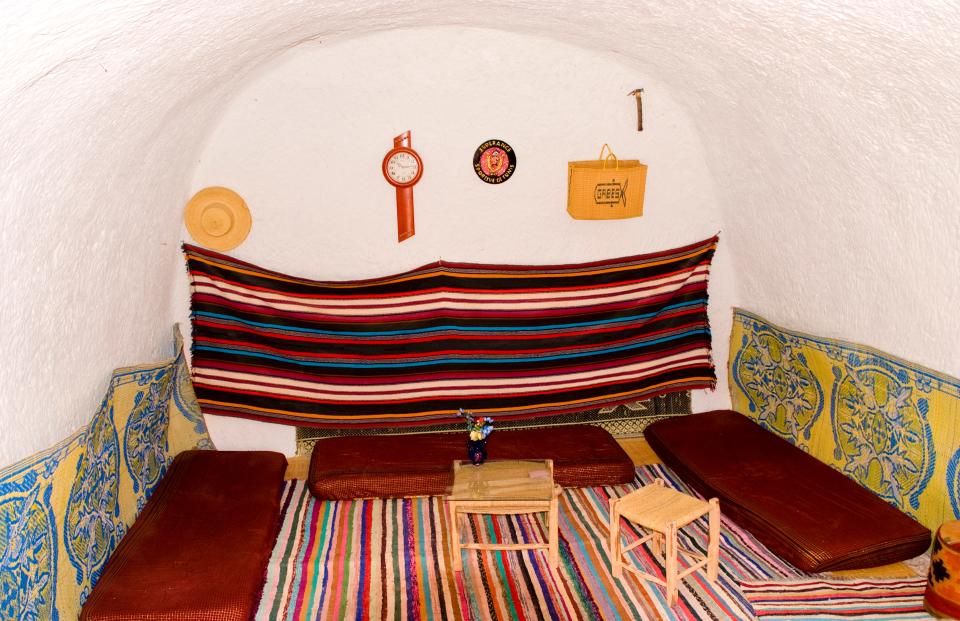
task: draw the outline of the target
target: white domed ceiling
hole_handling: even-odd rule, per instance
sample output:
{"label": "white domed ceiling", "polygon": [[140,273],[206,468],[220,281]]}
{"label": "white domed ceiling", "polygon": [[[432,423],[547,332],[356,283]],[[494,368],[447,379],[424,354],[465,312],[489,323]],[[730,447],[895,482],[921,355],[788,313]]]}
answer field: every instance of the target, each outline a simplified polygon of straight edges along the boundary
{"label": "white domed ceiling", "polygon": [[[699,199],[702,219],[687,237],[652,217],[631,224],[641,240],[639,251],[688,243],[709,227],[720,228],[725,252],[721,320],[732,304],[744,305],[787,327],[863,342],[953,375],[960,375],[959,282],[960,106],[960,9],[941,3],[884,1],[842,8],[831,2],[625,2],[432,2],[224,3],[179,1],[26,3],[4,6],[0,83],[0,239],[0,326],[5,363],[0,369],[0,465],[50,445],[90,418],[111,368],[167,355],[169,324],[184,317],[180,250],[182,207],[210,169],[202,162],[237,109],[237,96],[266,83],[303,42],[317,53],[401,30],[417,29],[428,35],[449,27],[493,30],[533,47],[563,45],[591,55],[590,68],[610,59],[610,82],[619,89],[623,77],[645,77],[652,119],[675,123],[682,146],[624,132],[622,141],[651,157],[686,163],[703,181],[703,193],[676,193],[677,205]],[[254,207],[255,227],[280,226],[276,212],[266,202]],[[554,94],[565,76],[562,69],[529,78]],[[404,260],[438,253],[423,242]],[[484,261],[482,245],[457,259]],[[301,273],[319,275],[324,266],[305,266]],[[578,73],[574,88],[588,82]]]}

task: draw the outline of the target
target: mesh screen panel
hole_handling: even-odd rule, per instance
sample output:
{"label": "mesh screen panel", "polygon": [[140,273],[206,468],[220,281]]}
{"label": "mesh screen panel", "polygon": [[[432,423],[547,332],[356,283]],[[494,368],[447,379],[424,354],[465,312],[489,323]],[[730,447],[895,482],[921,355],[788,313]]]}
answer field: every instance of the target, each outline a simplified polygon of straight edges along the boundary
{"label": "mesh screen panel", "polygon": [[[680,391],[654,397],[646,400],[610,407],[599,408],[573,413],[546,416],[542,418],[529,420],[496,422],[496,429],[520,429],[562,425],[585,424],[597,425],[616,437],[639,437],[647,425],[664,418],[691,413],[691,397],[689,391]],[[364,429],[330,429],[307,427],[296,427],[297,455],[309,455],[318,439],[340,436],[387,435],[433,432],[463,432],[464,422],[452,418],[452,422],[413,429],[383,427]]]}

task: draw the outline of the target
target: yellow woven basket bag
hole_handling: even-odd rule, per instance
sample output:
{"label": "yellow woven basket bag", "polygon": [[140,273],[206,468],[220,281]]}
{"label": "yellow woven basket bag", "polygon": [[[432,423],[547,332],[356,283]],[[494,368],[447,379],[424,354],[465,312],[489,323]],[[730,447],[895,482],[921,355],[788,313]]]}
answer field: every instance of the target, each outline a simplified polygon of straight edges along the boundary
{"label": "yellow woven basket bag", "polygon": [[574,219],[618,219],[642,216],[647,166],[636,160],[619,160],[607,144],[603,144],[598,160],[574,161],[568,163],[568,198],[567,211]]}

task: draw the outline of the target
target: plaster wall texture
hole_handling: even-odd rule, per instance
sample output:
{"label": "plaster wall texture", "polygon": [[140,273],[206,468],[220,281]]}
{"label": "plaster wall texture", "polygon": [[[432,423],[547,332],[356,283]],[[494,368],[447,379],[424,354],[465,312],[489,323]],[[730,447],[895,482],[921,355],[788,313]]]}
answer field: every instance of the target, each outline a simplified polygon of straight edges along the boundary
{"label": "plaster wall texture", "polygon": [[[444,0],[272,3],[250,0],[225,3],[190,0],[64,0],[54,3],[0,2],[0,145],[0,348],[6,361],[0,368],[0,463],[9,463],[57,441],[90,418],[111,368],[165,355],[168,324],[181,315],[178,238],[183,205],[199,179],[195,171],[209,131],[263,64],[306,40],[331,44],[385,30],[439,26],[490,28],[549,39],[616,57],[645,81],[651,108],[669,100],[701,143],[728,254],[725,273],[735,273],[734,300],[785,326],[859,341],[960,377],[959,280],[960,188],[960,114],[960,5],[934,0],[854,3],[735,0],[705,4],[697,1],[490,0],[481,4]],[[420,148],[433,143],[428,126],[405,119]],[[280,226],[265,204],[257,207],[258,229]],[[536,78],[548,86],[566,76],[559,72]],[[358,227],[382,221],[371,213],[361,217]],[[527,192],[517,178],[504,192]],[[395,130],[392,123],[376,134],[388,139]],[[419,244],[432,233],[421,228]]]}
{"label": "plaster wall texture", "polygon": [[100,1],[36,3],[0,2],[0,185],[0,348],[5,362],[0,366],[0,464],[10,463],[51,445],[86,423],[95,411],[112,368],[168,357],[174,266],[180,264],[178,236],[197,150],[224,99],[254,66],[308,35],[283,20],[268,20],[269,6],[256,7],[231,21],[228,8],[184,2]]}
{"label": "plaster wall texture", "polygon": [[[263,68],[228,106],[200,155],[192,188],[226,184],[244,196],[255,220],[249,237],[231,255],[280,271],[318,279],[351,279],[386,275],[441,259],[453,261],[532,264],[572,263],[665,249],[710,237],[720,229],[719,213],[702,145],[689,117],[656,81],[607,52],[589,51],[548,39],[484,29],[437,27],[384,32],[331,44],[306,43]],[[567,160],[596,158],[605,141],[624,159],[639,159],[650,166],[644,214],[641,218],[605,221],[577,221],[566,213]],[[424,175],[415,188],[416,236],[401,243],[396,242],[395,191],[382,177],[381,162],[396,135],[408,129],[424,163]],[[220,448],[270,448],[292,453],[295,445],[292,427],[208,416],[214,441]],[[710,288],[718,373],[725,374],[733,281],[723,240]],[[517,171],[502,185],[485,184],[472,171],[474,149],[491,137],[508,141],[517,153]],[[722,377],[720,391],[696,391],[695,404],[710,408],[730,405]],[[636,103],[627,93],[640,85],[646,88],[644,133],[636,132]]]}

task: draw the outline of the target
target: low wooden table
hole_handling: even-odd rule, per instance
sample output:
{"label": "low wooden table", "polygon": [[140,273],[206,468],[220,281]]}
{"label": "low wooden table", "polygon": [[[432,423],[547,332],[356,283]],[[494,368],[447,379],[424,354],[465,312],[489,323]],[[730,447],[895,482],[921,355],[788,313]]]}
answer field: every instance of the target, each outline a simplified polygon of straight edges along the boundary
{"label": "low wooden table", "polygon": [[[476,467],[465,461],[455,461],[453,465],[454,473],[453,484],[450,494],[445,497],[450,517],[450,527],[455,571],[462,571],[462,549],[489,550],[521,550],[547,548],[550,566],[556,568],[558,561],[558,498],[562,488],[553,484],[553,460],[493,460]],[[547,542],[525,543],[461,543],[458,522],[459,514],[516,514],[542,512],[548,513],[548,538]]]}

